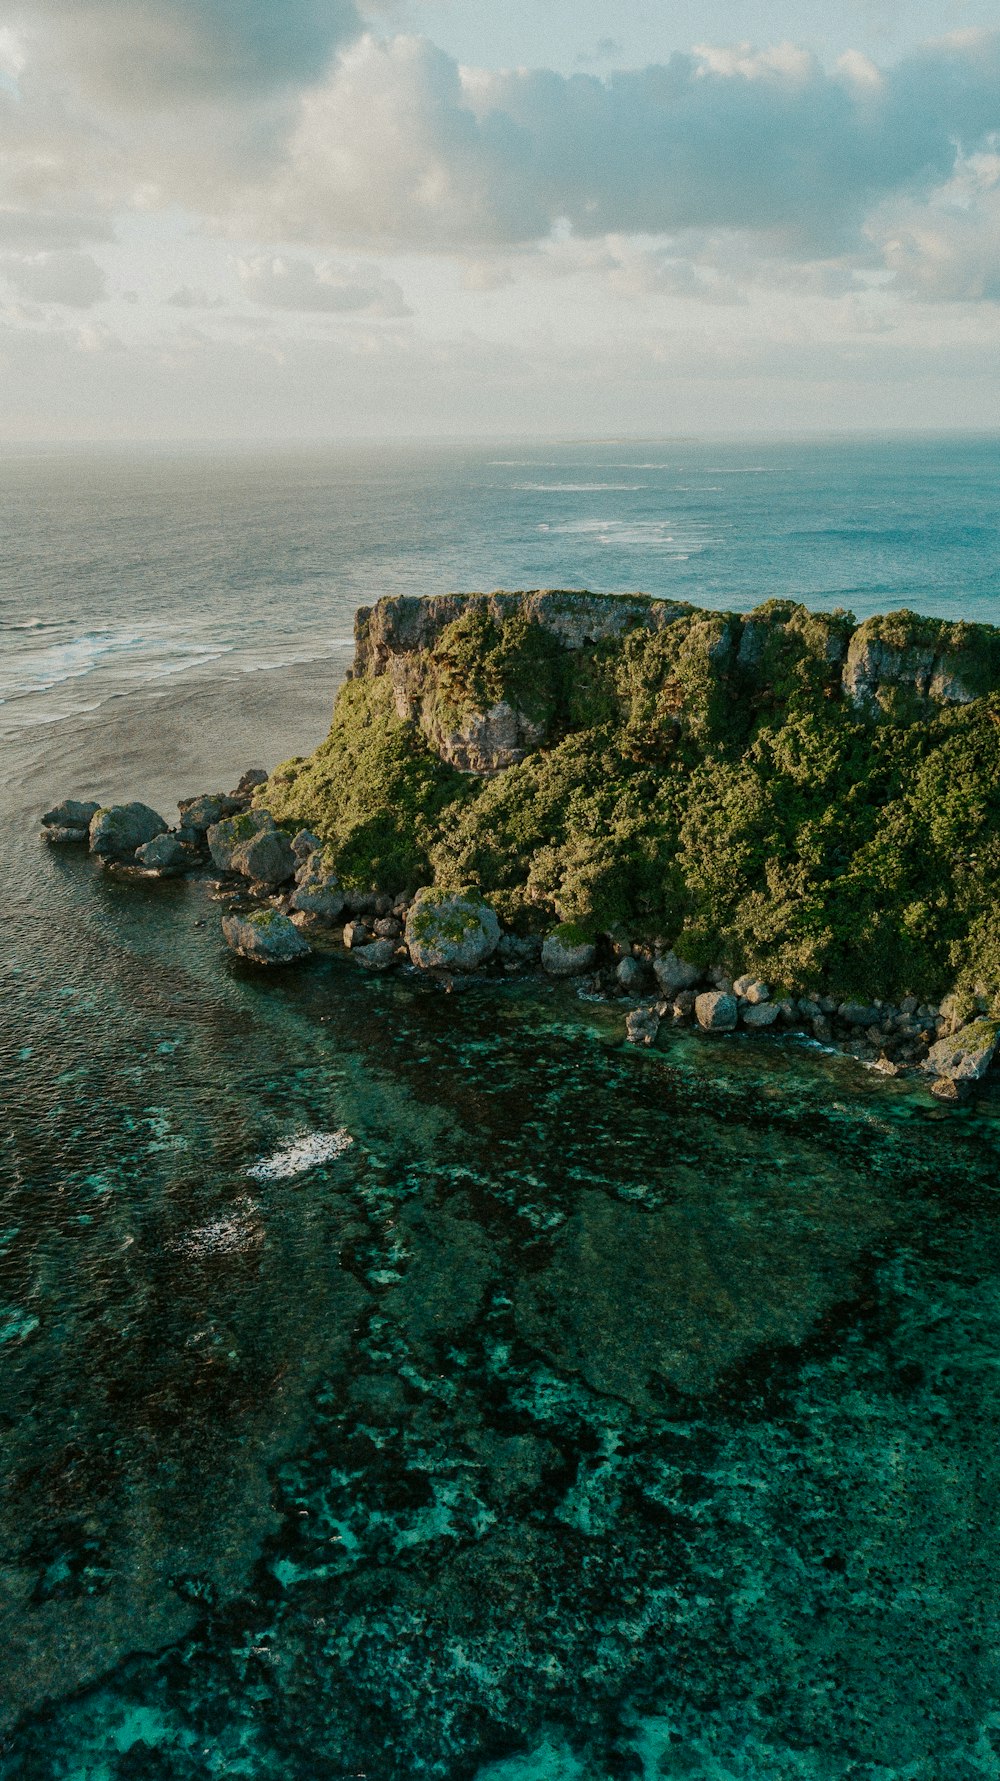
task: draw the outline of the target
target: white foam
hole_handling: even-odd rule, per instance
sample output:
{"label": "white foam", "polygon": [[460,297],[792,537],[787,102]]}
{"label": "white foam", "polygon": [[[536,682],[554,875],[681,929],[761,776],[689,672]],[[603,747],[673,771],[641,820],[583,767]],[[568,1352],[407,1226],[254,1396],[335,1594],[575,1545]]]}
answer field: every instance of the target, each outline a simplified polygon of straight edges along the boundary
{"label": "white foam", "polygon": [[269,1156],[250,1166],[246,1171],[248,1177],[256,1181],[268,1181],[288,1179],[341,1155],[355,1142],[345,1128],[332,1132],[317,1132],[301,1134],[285,1141]]}
{"label": "white foam", "polygon": [[177,1253],[196,1256],[242,1252],[254,1247],[262,1240],[263,1232],[254,1215],[258,1210],[256,1203],[247,1198],[236,1204],[228,1214],[190,1231],[169,1246]]}
{"label": "white foam", "polygon": [[646,484],[632,484],[599,482],[587,483],[558,482],[560,483],[521,483],[513,485],[518,492],[569,492],[578,493],[601,492],[636,492],[646,488]]}

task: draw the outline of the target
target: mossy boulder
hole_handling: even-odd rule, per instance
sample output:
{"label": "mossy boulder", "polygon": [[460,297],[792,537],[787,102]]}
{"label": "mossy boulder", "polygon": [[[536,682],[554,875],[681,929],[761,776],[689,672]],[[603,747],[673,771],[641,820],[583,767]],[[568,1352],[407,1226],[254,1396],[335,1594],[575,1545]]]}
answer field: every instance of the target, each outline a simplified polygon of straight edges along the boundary
{"label": "mossy boulder", "polygon": [[275,830],[275,819],[267,809],[256,809],[230,816],[212,824],[207,830],[207,841],[212,860],[218,870],[226,872],[239,870],[234,858],[241,849],[263,831]]}
{"label": "mossy boulder", "polygon": [[958,1081],[976,1081],[984,1075],[990,1066],[1000,1043],[1000,1020],[981,1018],[968,1023],[952,1035],[941,1039],[931,1047],[926,1062],[926,1069],[936,1076]]}
{"label": "mossy boulder", "polygon": [[273,826],[252,835],[233,850],[231,856],[231,867],[249,880],[272,888],[286,883],[295,876],[297,863],[288,835]]}
{"label": "mossy boulder", "polygon": [[272,966],[296,962],[308,956],[311,950],[308,942],[289,918],[275,910],[268,909],[246,914],[231,913],[223,918],[222,930],[227,946],[238,955],[256,964]]}
{"label": "mossy boulder", "polygon": [[550,975],[557,977],[566,977],[583,974],[593,968],[596,958],[596,947],[593,937],[584,929],[572,923],[564,923],[546,935],[542,945],[541,958],[542,967]]}
{"label": "mossy boulder", "polygon": [[496,950],[500,939],[500,926],[496,913],[479,892],[472,890],[452,891],[431,887],[419,891],[406,915],[405,940],[413,963],[424,969],[471,971],[486,963]]}
{"label": "mossy boulder", "polygon": [[[328,861],[320,846],[311,851],[295,873],[296,883],[291,899],[291,908],[321,923],[334,923],[343,911],[346,899],[337,874]],[[293,840],[292,847],[294,853],[295,844]]]}

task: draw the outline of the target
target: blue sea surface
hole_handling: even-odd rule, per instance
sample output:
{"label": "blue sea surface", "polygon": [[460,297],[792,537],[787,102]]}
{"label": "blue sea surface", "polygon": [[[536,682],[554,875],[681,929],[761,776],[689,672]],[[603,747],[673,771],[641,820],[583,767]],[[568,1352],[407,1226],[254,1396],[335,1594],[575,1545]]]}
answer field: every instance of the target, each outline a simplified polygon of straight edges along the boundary
{"label": "blue sea surface", "polygon": [[7,1781],[618,1781],[995,1781],[1000,1772],[1000,1099],[952,1109],[814,1045],[670,1035],[649,1054],[624,1046],[622,1007],[581,1000],[571,986],[511,980],[450,997],[409,975],[374,979],[334,954],[265,978],[227,955],[208,883],[131,884],[38,843],[37,814],[61,796],[141,797],[162,808],[317,743],[348,660],[354,609],[382,594],[507,585],[636,589],[737,609],[791,593],[815,605],[998,620],[998,442],[958,439],[749,445],[661,442],[275,453],[24,454],[0,460],[0,849],[0,1777]]}

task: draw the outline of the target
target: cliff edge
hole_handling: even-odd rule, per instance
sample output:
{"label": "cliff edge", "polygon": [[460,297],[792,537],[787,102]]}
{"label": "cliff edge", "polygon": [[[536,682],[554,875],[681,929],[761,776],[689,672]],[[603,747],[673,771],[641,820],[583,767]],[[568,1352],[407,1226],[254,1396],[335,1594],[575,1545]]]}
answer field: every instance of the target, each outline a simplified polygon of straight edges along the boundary
{"label": "cliff edge", "polygon": [[344,885],[396,894],[430,884],[480,889],[508,925],[528,933],[562,922],[584,935],[619,932],[668,942],[696,963],[726,962],[798,991],[823,986],[836,995],[940,995],[959,983],[969,997],[989,1002],[1000,990],[1000,927],[994,906],[1000,859],[1000,630],[894,613],[857,624],[850,612],[815,613],[792,601],[774,599],[747,614],[716,612],[651,598],[544,590],[383,599],[357,613],[354,670],[338,695],[331,732],[312,757],[283,763],[258,796],[279,822],[307,826],[326,843]]}

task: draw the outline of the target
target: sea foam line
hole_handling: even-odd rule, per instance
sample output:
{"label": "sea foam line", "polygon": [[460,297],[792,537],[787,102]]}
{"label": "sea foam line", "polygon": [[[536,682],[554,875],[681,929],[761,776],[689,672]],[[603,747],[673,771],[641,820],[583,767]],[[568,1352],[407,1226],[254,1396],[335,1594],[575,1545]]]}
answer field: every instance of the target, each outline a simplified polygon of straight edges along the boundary
{"label": "sea foam line", "polygon": [[341,1155],[355,1142],[345,1128],[330,1132],[316,1132],[300,1134],[284,1141],[269,1155],[247,1168],[246,1175],[254,1181],[270,1181],[288,1179]]}

